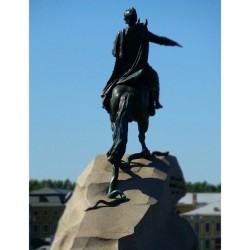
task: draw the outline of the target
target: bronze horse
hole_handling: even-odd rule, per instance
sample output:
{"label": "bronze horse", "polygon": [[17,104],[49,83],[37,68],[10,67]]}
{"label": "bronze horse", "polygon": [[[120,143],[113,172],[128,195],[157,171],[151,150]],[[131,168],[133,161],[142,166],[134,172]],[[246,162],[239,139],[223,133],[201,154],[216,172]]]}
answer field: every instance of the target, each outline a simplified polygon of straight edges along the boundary
{"label": "bronze horse", "polygon": [[[115,198],[119,194],[125,196],[122,192],[116,189],[119,172],[119,168],[126,164],[128,167],[132,159],[141,158],[147,158],[151,156],[150,152],[147,147],[145,141],[145,135],[148,129],[149,122],[150,96],[150,89],[146,79],[141,79],[133,82],[128,85],[117,85],[113,88],[112,93],[110,100],[110,116],[111,126],[113,134],[113,143],[110,149],[107,154],[108,159],[113,165],[113,175],[109,187],[107,194],[109,198]],[[123,164],[121,160],[126,150],[127,139],[128,133],[128,123],[134,121],[138,123],[139,137],[138,135],[142,148],[141,153],[134,154],[129,156]]]}

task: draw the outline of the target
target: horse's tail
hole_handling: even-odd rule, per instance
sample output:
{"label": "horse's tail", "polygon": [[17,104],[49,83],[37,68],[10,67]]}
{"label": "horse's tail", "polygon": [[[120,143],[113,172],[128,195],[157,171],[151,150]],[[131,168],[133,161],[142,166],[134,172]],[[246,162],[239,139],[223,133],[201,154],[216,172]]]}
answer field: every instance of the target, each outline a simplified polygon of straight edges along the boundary
{"label": "horse's tail", "polygon": [[113,128],[113,144],[107,154],[108,159],[112,164],[120,162],[120,161],[125,153],[126,149],[127,140],[128,132],[128,122],[130,114],[132,109],[133,95],[131,92],[125,92],[120,98],[118,111],[117,112],[115,122]]}

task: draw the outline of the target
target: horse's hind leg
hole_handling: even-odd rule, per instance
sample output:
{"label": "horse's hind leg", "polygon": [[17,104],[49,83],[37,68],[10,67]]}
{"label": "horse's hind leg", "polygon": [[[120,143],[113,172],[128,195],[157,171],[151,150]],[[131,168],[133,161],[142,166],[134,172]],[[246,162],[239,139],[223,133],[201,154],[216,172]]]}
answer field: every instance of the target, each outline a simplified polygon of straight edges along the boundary
{"label": "horse's hind leg", "polygon": [[112,136],[113,141],[115,140],[116,124],[116,116],[118,111],[119,105],[120,98],[119,100],[119,98],[115,98],[113,99],[112,100],[111,107],[112,107],[110,111],[110,120],[111,124]]}
{"label": "horse's hind leg", "polygon": [[131,111],[131,104],[132,94],[124,94],[120,99],[119,108],[117,113],[116,114],[115,122],[112,122],[111,127],[112,125],[113,137],[113,144],[109,151],[107,153],[108,160],[112,163],[119,163],[121,160],[125,152],[126,148],[127,141],[128,127],[128,118]]}
{"label": "horse's hind leg", "polygon": [[118,194],[122,196],[124,196],[124,194],[120,191],[116,189],[118,179],[120,163],[123,156],[126,150],[127,139],[128,129],[128,118],[131,111],[131,103],[133,95],[131,94],[126,93],[122,95],[120,99],[118,111],[117,111],[115,119],[111,115],[111,126],[113,133],[113,144],[109,151],[107,153],[108,160],[113,164],[113,174],[109,187],[108,194],[107,192],[108,197],[113,198]]}
{"label": "horse's hind leg", "polygon": [[115,163],[114,165],[113,163],[113,169],[112,178],[110,182],[108,191],[107,195],[111,198],[113,198],[112,195],[111,195],[114,190],[116,190],[117,186],[118,177],[119,173],[119,164]]}
{"label": "horse's hind leg", "polygon": [[114,135],[115,131],[115,121],[114,123],[111,119],[111,124],[112,136],[113,142],[115,138],[115,133]]}

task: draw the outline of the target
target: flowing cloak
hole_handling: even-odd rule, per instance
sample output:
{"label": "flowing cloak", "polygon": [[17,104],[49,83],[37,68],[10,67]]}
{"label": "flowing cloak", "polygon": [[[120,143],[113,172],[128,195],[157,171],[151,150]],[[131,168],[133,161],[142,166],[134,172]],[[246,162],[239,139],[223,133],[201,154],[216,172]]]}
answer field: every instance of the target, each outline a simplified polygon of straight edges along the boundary
{"label": "flowing cloak", "polygon": [[102,94],[103,100],[103,105],[106,110],[109,111],[109,100],[114,86],[121,84],[130,84],[134,81],[138,80],[143,74],[147,66],[149,47],[148,32],[146,24],[138,23],[135,28],[124,29],[119,32],[114,43],[114,47],[112,52],[116,59],[114,67],[113,72],[104,89]]}

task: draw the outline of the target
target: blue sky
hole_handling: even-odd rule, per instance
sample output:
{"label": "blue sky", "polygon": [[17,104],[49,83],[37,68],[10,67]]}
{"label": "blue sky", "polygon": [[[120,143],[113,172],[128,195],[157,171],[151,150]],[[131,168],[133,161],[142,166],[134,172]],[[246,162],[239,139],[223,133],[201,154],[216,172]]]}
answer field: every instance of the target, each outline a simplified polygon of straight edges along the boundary
{"label": "blue sky", "polygon": [[[96,154],[105,154],[112,144],[109,117],[102,107],[100,95],[113,69],[114,59],[111,53],[113,42],[118,31],[124,27],[123,14],[126,9],[132,6],[136,8],[139,17],[143,22],[147,17],[149,30],[156,34],[165,36],[182,44],[183,48],[162,46],[151,43],[149,61],[159,74],[161,91],[160,98],[164,108],[158,111],[155,116],[150,118],[150,124],[146,140],[150,150],[168,151],[177,158],[182,168],[186,181],[207,181],[216,185],[221,182],[220,124],[221,113],[220,98],[221,93],[220,44],[220,0],[166,1],[104,1],[30,0],[29,47],[29,71],[30,77],[29,93],[30,111],[29,124],[30,138],[29,142],[30,168],[30,179],[68,179],[75,181]],[[140,145],[137,138],[138,134],[136,124],[130,124],[127,148],[127,153],[140,152]]]}

